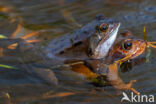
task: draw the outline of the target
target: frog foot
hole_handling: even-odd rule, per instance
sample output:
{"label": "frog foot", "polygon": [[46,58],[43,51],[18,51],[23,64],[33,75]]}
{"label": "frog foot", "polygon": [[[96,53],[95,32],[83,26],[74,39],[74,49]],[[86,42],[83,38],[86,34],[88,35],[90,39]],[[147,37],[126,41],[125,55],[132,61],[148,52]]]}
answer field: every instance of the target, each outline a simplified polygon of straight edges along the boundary
{"label": "frog foot", "polygon": [[138,91],[133,88],[132,87],[133,83],[137,82],[135,81],[137,80],[132,80],[127,84],[126,85],[125,89],[127,90],[131,90],[132,91],[138,95],[140,94]]}

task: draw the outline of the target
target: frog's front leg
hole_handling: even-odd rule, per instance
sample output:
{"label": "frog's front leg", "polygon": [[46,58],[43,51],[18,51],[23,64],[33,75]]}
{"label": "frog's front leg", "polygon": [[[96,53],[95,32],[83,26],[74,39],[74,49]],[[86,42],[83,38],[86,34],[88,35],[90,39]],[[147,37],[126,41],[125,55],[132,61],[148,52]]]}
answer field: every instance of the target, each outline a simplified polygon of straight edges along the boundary
{"label": "frog's front leg", "polygon": [[[136,80],[132,80],[127,84],[126,85],[118,75],[118,67],[117,63],[114,63],[109,65],[105,64],[104,60],[88,60],[86,61],[85,62],[86,66],[87,66],[94,72],[100,75],[101,76],[106,75],[107,78],[106,79],[109,83],[109,85],[111,85],[117,89],[120,90],[130,90],[137,94],[138,94],[140,93],[133,88],[132,87],[133,83],[137,81]],[[100,80],[100,81],[97,82],[104,82]],[[101,85],[101,84],[102,83],[98,84]],[[103,80],[103,77],[102,78]]]}
{"label": "frog's front leg", "polygon": [[117,89],[122,90],[130,90],[137,94],[138,94],[140,93],[133,88],[132,87],[133,83],[137,81],[136,80],[132,80],[127,84],[126,85],[118,75],[118,68],[116,63],[113,64],[109,65],[108,68],[108,75],[107,75],[109,82],[110,80],[111,85]]}
{"label": "frog's front leg", "polygon": [[134,82],[135,84],[136,80],[132,80],[127,84],[126,85],[126,89],[129,90],[130,90],[139,95],[140,93],[136,90],[133,88],[132,87],[132,86]]}

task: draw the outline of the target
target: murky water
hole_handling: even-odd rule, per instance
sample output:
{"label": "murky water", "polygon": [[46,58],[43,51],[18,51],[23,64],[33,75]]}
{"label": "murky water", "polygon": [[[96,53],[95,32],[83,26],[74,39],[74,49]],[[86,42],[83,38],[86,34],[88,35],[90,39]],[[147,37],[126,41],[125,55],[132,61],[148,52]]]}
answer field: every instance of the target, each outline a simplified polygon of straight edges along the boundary
{"label": "murky water", "polygon": [[[136,37],[143,38],[143,26],[147,27],[148,36],[148,40],[156,41],[155,32],[156,34],[156,1],[154,0],[98,0],[28,0],[0,0],[0,34],[2,34],[9,37],[15,30],[19,21],[22,20],[22,28],[17,36],[29,33],[33,31],[38,31],[42,32],[35,38],[43,40],[39,46],[45,47],[47,42],[51,40],[56,37],[63,35],[67,33],[71,33],[76,30],[80,28],[84,25],[95,19],[96,15],[103,14],[107,17],[115,18],[121,22],[121,27],[119,32],[125,30],[130,30]],[[122,97],[122,93],[118,91],[111,87],[98,88],[88,83],[88,81],[75,73],[69,70],[68,68],[64,70],[61,68],[51,68],[44,63],[48,63],[42,55],[42,47],[40,50],[33,47],[34,49],[30,50],[25,49],[25,54],[19,54],[19,50],[14,51],[13,53],[8,51],[8,55],[4,57],[0,57],[0,64],[5,64],[20,68],[20,70],[14,70],[10,69],[0,68],[0,104],[7,104],[11,103],[22,104],[61,104],[59,103],[68,104],[119,104]],[[131,80],[137,80],[133,87],[137,89],[141,94],[149,94],[156,95],[156,82],[155,77],[156,73],[155,69],[156,59],[155,54],[156,50],[152,48],[152,54],[150,58],[150,62],[141,64],[134,67],[130,71],[123,73],[119,71],[121,78],[127,83]],[[52,69],[58,79],[58,86],[43,84],[46,82],[39,78],[34,73],[31,69],[38,69],[43,70],[48,69]],[[55,61],[52,61],[52,65],[56,65]],[[55,95],[59,93],[64,93],[64,95]],[[6,95],[9,94],[10,98]]]}

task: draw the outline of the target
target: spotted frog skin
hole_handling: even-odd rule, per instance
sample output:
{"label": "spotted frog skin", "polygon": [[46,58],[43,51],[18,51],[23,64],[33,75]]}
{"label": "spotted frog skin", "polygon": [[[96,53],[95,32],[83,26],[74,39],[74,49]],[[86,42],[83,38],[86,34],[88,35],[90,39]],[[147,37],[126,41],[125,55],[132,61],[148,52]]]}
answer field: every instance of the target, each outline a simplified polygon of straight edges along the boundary
{"label": "spotted frog skin", "polygon": [[55,39],[51,41],[46,49],[47,56],[50,58],[54,58],[59,59],[63,61],[71,59],[82,60],[91,59],[89,58],[96,59],[100,59],[106,57],[116,38],[118,30],[120,26],[120,23],[110,19],[105,18],[101,15],[99,15],[95,20],[88,24],[83,27],[79,30],[70,35],[65,35]]}
{"label": "spotted frog skin", "polygon": [[[131,32],[126,30],[127,31],[124,31],[118,39],[117,41],[111,50],[108,56],[110,56],[114,59],[113,61],[117,60],[120,59],[118,60],[125,62],[123,61],[133,59],[142,54],[145,50],[147,46],[147,42],[145,40],[134,38],[134,37]],[[122,58],[124,59],[121,59]]]}
{"label": "spotted frog skin", "polygon": [[[107,69],[107,67],[111,64],[115,63],[120,64],[125,61],[133,59],[142,54],[145,50],[147,46],[147,42],[141,39],[137,39],[133,37],[130,31],[126,31],[121,34],[121,35],[116,41],[109,52],[107,56],[103,59],[95,60],[96,59],[89,60],[85,60],[85,62],[93,71],[94,72],[99,74],[103,73],[107,74],[107,71],[106,72],[105,68]],[[95,63],[97,64],[92,64]]]}
{"label": "spotted frog skin", "polygon": [[137,81],[135,80],[130,81],[128,84],[125,84],[118,75],[118,66],[122,63],[128,60],[133,59],[142,54],[145,50],[147,46],[147,42],[143,40],[134,38],[131,33],[132,32],[126,31],[124,32],[123,32],[116,42],[114,44],[112,48],[109,52],[108,56],[104,59],[91,60],[87,60],[85,61],[85,65],[91,69],[94,73],[96,73],[101,76],[101,75],[106,77],[106,80],[113,86],[118,89],[122,89],[131,90],[137,94],[139,94],[133,87],[132,89],[132,84]]}
{"label": "spotted frog skin", "polygon": [[84,62],[84,64],[77,64],[71,65],[73,71],[83,74],[85,74],[88,78],[101,76],[102,75],[106,76],[111,85],[118,89],[122,89],[131,90],[138,94],[138,93],[132,86],[133,83],[137,81],[133,80],[129,82],[131,83],[125,84],[118,75],[118,66],[121,63],[134,58],[138,56],[143,53],[147,45],[146,41],[140,40],[142,39],[138,39],[130,38],[133,36],[129,33],[131,32],[126,32],[122,33],[120,38],[116,40],[118,30],[120,26],[120,22],[113,22],[103,18],[99,17],[96,20],[85,26],[80,30],[76,32],[71,35],[65,35],[56,39],[49,43],[49,45],[47,49],[48,57],[63,60],[63,62],[74,59],[76,60],[80,60]]}
{"label": "spotted frog skin", "polygon": [[89,45],[88,50],[88,56],[94,59],[99,59],[104,58],[108,55],[107,54],[114,43],[114,42],[116,39],[117,33],[120,26],[120,23],[113,23],[105,24],[107,23],[103,23],[99,26],[95,28],[97,28],[97,32],[94,34],[89,38],[89,42],[87,43],[89,43],[88,47]]}

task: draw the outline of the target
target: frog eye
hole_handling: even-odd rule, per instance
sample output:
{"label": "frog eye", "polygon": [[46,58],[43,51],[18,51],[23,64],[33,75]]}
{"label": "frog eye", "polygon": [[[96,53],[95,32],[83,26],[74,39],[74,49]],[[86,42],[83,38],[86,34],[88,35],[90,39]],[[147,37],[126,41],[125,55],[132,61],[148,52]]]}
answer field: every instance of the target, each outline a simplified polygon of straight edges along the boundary
{"label": "frog eye", "polygon": [[102,24],[101,24],[99,28],[100,28],[100,31],[105,32],[108,30],[108,24],[104,24],[106,23]]}
{"label": "frog eye", "polygon": [[132,47],[132,41],[126,41],[128,42],[124,42],[122,45],[122,48],[125,50],[130,50]]}

